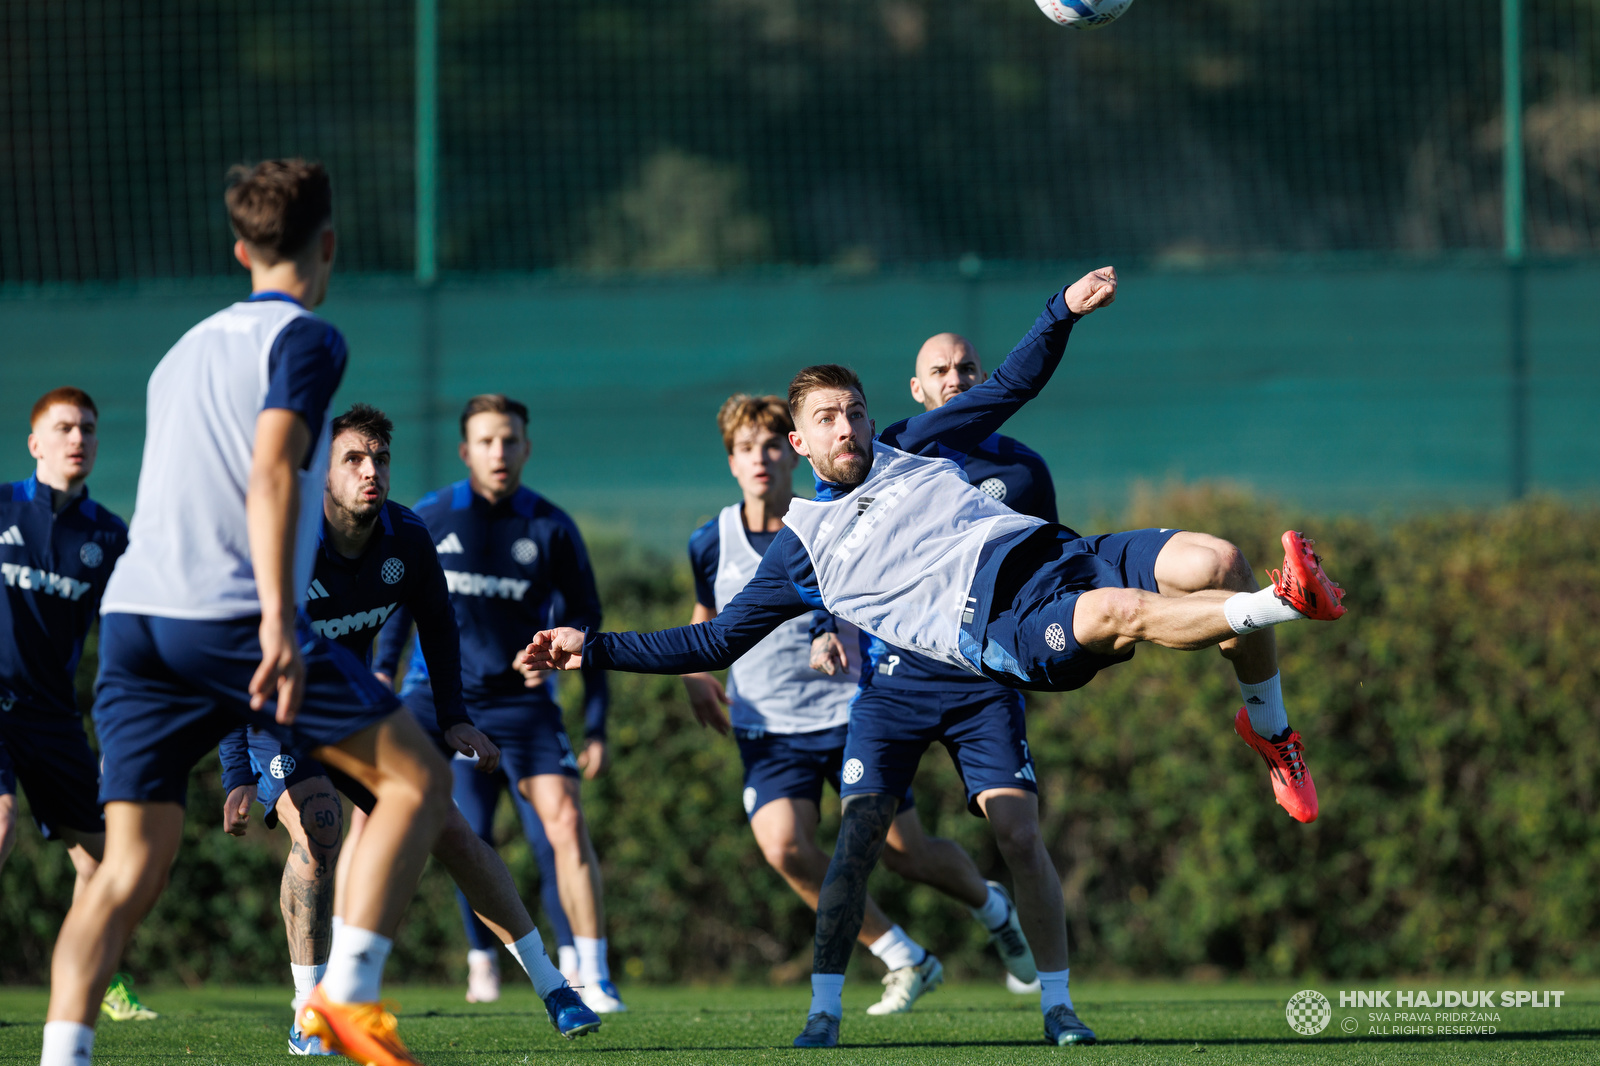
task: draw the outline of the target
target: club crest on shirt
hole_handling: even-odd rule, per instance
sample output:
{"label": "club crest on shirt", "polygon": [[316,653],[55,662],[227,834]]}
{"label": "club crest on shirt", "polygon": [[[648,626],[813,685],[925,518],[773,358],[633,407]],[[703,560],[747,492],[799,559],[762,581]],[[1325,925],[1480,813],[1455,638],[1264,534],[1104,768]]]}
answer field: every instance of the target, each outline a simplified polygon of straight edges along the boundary
{"label": "club crest on shirt", "polygon": [[94,568],[100,566],[104,558],[104,550],[96,543],[90,541],[83,544],[80,549],[79,554],[80,560],[85,567]]}
{"label": "club crest on shirt", "polygon": [[537,559],[539,552],[536,543],[528,538],[520,538],[512,544],[511,553],[514,561],[521,565],[530,565]]}
{"label": "club crest on shirt", "polygon": [[405,571],[404,563],[399,558],[391,557],[384,562],[380,571],[380,575],[384,583],[392,585],[398,582],[403,578]]}
{"label": "club crest on shirt", "polygon": [[1007,486],[999,477],[990,477],[981,482],[978,486],[979,490],[998,501],[1004,501],[1007,494]]}

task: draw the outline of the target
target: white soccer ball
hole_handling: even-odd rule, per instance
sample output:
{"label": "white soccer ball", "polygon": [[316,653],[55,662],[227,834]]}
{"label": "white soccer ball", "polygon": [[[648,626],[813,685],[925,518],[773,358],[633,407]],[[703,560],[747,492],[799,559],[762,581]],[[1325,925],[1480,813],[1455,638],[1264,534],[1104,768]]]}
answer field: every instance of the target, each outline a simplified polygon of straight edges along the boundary
{"label": "white soccer ball", "polygon": [[1076,28],[1098,28],[1110,23],[1122,15],[1131,4],[1133,0],[1035,0],[1038,7],[1049,18],[1060,25]]}

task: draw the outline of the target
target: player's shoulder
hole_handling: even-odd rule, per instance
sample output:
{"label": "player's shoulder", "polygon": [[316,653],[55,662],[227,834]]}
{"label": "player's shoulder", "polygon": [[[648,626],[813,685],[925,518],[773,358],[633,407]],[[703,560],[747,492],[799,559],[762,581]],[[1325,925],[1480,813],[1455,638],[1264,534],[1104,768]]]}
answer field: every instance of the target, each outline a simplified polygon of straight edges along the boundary
{"label": "player's shoulder", "polygon": [[688,550],[692,559],[698,560],[710,552],[718,550],[720,543],[720,514],[712,517],[691,532],[688,542]]}
{"label": "player's shoulder", "polygon": [[424,520],[413,510],[392,500],[386,502],[384,516],[386,528],[390,530],[392,535],[405,544],[433,548],[432,534]]}
{"label": "player's shoulder", "polygon": [[565,511],[541,494],[525,486],[519,486],[510,501],[512,509],[515,513],[529,520],[530,524],[547,524],[552,527],[576,534],[578,529],[576,523]]}
{"label": "player's shoulder", "polygon": [[410,509],[425,522],[432,522],[452,510],[465,509],[470,503],[470,486],[467,480],[463,480],[426,493]]}
{"label": "player's shoulder", "polygon": [[82,499],[80,509],[84,516],[97,530],[109,533],[125,540],[128,534],[128,525],[121,517],[90,497],[86,496]]}
{"label": "player's shoulder", "polygon": [[26,501],[28,497],[28,482],[24,481],[0,483],[0,504]]}
{"label": "player's shoulder", "polygon": [[997,456],[1032,465],[1044,466],[1045,460],[1040,454],[1019,440],[996,433],[984,445],[993,445],[994,452]]}

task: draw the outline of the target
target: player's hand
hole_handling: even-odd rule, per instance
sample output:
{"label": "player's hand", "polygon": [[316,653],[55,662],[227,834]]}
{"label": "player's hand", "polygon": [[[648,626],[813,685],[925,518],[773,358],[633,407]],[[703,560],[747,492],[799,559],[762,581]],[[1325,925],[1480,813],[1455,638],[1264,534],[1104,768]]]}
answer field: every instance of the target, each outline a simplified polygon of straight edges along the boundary
{"label": "player's hand", "polygon": [[498,767],[500,752],[497,746],[485,735],[470,723],[458,723],[445,731],[444,736],[446,741],[452,749],[468,757],[477,757],[476,769],[484,774],[491,773]]}
{"label": "player's hand", "polygon": [[250,807],[256,802],[258,795],[258,787],[255,783],[236,787],[230,791],[223,805],[223,828],[229,834],[242,837],[247,833]]}
{"label": "player's hand", "polygon": [[582,752],[578,755],[577,762],[585,780],[592,780],[609,769],[610,763],[608,748],[605,739],[598,737],[589,737],[586,741]]}
{"label": "player's hand", "polygon": [[529,670],[572,670],[582,667],[585,633],[576,629],[565,627],[538,632],[529,644],[513,659],[513,666],[526,677]]}
{"label": "player's hand", "polygon": [[696,673],[682,676],[692,712],[696,720],[704,727],[709,727],[725,736],[731,731],[731,723],[722,708],[731,704],[723,686],[715,676],[709,673]]}
{"label": "player's hand", "polygon": [[287,725],[294,721],[303,695],[305,680],[305,666],[291,620],[287,624],[271,621],[264,617],[259,629],[262,659],[249,684],[251,711],[262,711],[269,699],[277,699],[276,722]]}
{"label": "player's hand", "polygon": [[1069,310],[1078,315],[1086,315],[1113,302],[1115,298],[1117,280],[1115,267],[1106,266],[1088,274],[1064,290],[1064,300]]}
{"label": "player's hand", "polygon": [[814,639],[811,646],[810,667],[833,677],[841,672],[848,670],[849,662],[846,650],[836,633],[824,633]]}
{"label": "player's hand", "polygon": [[520,654],[513,661],[513,668],[523,676],[525,688],[533,689],[543,686],[551,671],[547,669],[539,669],[524,661]]}

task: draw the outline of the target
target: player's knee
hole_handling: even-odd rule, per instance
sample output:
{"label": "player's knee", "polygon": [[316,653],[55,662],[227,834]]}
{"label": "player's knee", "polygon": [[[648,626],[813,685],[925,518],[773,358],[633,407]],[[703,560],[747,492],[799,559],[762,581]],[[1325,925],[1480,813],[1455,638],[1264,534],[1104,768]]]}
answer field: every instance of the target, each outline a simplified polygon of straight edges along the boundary
{"label": "player's knee", "polygon": [[1015,818],[996,823],[992,826],[998,849],[1008,861],[1015,857],[1031,856],[1039,846],[1040,832],[1037,820],[1029,818]]}
{"label": "player's knee", "polygon": [[1211,551],[1210,588],[1244,591],[1252,589],[1255,583],[1250,565],[1241,549],[1230,542],[1217,540]]}
{"label": "player's knee", "polygon": [[542,819],[546,835],[553,849],[558,851],[579,846],[585,831],[585,824],[581,808],[570,796],[563,796],[562,801],[557,805],[548,818]]}
{"label": "player's knee", "polygon": [[899,876],[914,880],[923,868],[922,857],[913,851],[896,847],[892,841],[885,844],[880,860],[885,868]]}
{"label": "player's knee", "polygon": [[808,851],[803,841],[790,837],[761,842],[763,855],[771,868],[789,878],[804,878],[815,864],[808,861],[813,858],[814,847]]}

